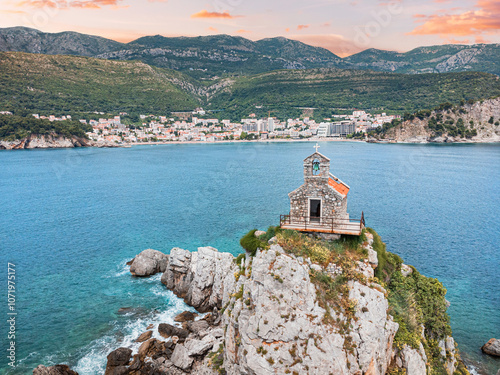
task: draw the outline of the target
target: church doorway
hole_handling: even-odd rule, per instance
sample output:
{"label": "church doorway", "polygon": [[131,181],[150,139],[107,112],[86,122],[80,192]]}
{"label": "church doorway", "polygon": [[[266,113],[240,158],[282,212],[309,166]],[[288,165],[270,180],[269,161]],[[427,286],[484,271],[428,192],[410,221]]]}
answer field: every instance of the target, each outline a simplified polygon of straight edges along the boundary
{"label": "church doorway", "polygon": [[321,214],[321,200],[319,199],[310,199],[309,203],[310,209],[310,221],[319,223],[320,222]]}

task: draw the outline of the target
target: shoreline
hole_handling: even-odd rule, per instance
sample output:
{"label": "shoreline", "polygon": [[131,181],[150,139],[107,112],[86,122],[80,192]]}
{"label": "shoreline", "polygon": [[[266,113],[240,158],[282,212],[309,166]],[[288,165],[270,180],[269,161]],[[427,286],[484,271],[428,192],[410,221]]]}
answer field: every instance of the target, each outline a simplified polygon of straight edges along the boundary
{"label": "shoreline", "polygon": [[[57,145],[53,144],[43,147],[15,147],[9,148],[5,147],[1,147],[5,141],[0,141],[0,151],[5,150],[29,150],[81,148],[130,148],[134,146],[174,145],[187,144],[197,144],[201,145],[241,143],[273,143],[328,142],[350,142],[355,143],[378,144],[416,145],[433,145],[482,144],[500,144],[499,140],[491,141],[471,140],[460,142],[408,142],[386,141],[375,140],[371,139],[367,140],[339,138],[307,138],[303,139],[287,139],[243,140],[223,140],[210,142],[204,141],[178,141],[156,142],[145,142],[102,144],[80,145],[82,146],[68,145]],[[15,141],[21,143],[23,141]]]}
{"label": "shoreline", "polygon": [[278,139],[256,140],[226,140],[210,142],[192,141],[179,141],[157,142],[145,142],[137,143],[139,142],[132,143],[118,144],[117,148],[118,147],[128,147],[144,145],[157,145],[180,144],[211,144],[234,143],[281,143],[304,142],[352,142],[367,143],[363,140],[343,139],[322,139],[316,138],[314,139]]}

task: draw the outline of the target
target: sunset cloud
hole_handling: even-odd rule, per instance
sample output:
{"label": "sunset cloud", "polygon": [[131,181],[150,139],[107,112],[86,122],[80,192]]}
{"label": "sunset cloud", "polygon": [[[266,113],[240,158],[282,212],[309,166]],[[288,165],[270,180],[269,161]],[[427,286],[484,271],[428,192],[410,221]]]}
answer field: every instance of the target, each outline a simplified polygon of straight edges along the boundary
{"label": "sunset cloud", "polygon": [[298,25],[297,28],[297,30],[302,30],[308,28],[309,28],[310,25]]}
{"label": "sunset cloud", "polygon": [[290,36],[291,39],[295,39],[307,44],[315,46],[324,48],[328,50],[341,57],[345,57],[362,51],[364,48],[358,46],[352,41],[348,39],[341,35],[333,34],[320,34],[316,35],[296,35]]}
{"label": "sunset cloud", "polygon": [[240,29],[235,32],[239,33],[250,33],[251,31],[243,29]]}
{"label": "sunset cloud", "polygon": [[17,6],[22,7],[26,6],[36,8],[57,8],[61,9],[76,8],[99,9],[104,6],[120,7],[121,0],[72,0],[74,1],[66,0],[25,0],[18,3]]}
{"label": "sunset cloud", "polygon": [[13,14],[24,14],[27,12],[16,10],[0,10],[0,13]]}
{"label": "sunset cloud", "polygon": [[417,15],[420,19],[425,21],[424,23],[413,30],[409,35],[439,35],[443,37],[452,36],[462,36],[488,34],[500,32],[500,2],[493,0],[479,0],[476,5],[477,10],[464,12],[456,14],[449,14],[425,16]]}
{"label": "sunset cloud", "polygon": [[208,31],[214,32],[218,32],[218,29],[213,27],[208,27]]}
{"label": "sunset cloud", "polygon": [[199,12],[192,15],[191,14],[191,18],[216,18],[231,19],[240,17],[242,16],[234,16],[227,12],[210,12],[206,10],[203,10]]}

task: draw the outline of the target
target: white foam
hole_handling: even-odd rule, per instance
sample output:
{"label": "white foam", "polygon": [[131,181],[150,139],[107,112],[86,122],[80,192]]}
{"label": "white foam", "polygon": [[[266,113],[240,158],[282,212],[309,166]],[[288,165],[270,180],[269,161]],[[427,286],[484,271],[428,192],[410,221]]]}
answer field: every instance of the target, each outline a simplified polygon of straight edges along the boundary
{"label": "white foam", "polygon": [[112,271],[107,275],[104,276],[104,278],[108,278],[119,277],[129,274],[130,269],[130,265],[125,264],[131,260],[129,259],[125,259],[121,261],[120,261],[118,265],[116,266],[116,270]]}
{"label": "white foam", "polygon": [[112,351],[120,347],[126,347],[132,349],[135,354],[141,344],[133,341],[142,333],[145,332],[149,324],[155,324],[152,337],[164,340],[158,333],[157,326],[161,323],[165,323],[174,324],[174,317],[181,312],[188,310],[194,311],[194,309],[185,304],[181,299],[177,297],[170,291],[165,289],[159,282],[162,274],[146,279],[141,279],[144,283],[155,282],[150,289],[152,294],[165,298],[165,305],[157,306],[165,311],[157,312],[152,312],[144,317],[133,319],[121,324],[121,326],[117,323],[112,332],[108,335],[95,340],[88,346],[82,350],[82,355],[74,369],[81,375],[92,375],[104,373],[108,354]]}
{"label": "white foam", "polygon": [[480,374],[475,366],[471,365],[468,365],[467,368],[471,375],[480,375]]}

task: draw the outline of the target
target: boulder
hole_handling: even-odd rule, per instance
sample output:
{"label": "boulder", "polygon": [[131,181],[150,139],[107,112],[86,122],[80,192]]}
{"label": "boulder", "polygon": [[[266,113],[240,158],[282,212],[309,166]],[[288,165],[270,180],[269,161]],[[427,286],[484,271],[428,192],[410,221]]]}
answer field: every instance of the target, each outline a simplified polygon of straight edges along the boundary
{"label": "boulder", "polygon": [[143,333],[135,340],[135,342],[139,342],[141,343],[145,341],[150,339],[152,336],[153,332],[151,331],[147,331]]}
{"label": "boulder", "polygon": [[107,364],[106,366],[105,375],[123,375],[128,373],[128,370],[126,366],[130,363],[131,353],[132,355],[132,350],[128,348],[123,348],[123,347],[115,350],[110,353],[107,357]]}
{"label": "boulder", "polygon": [[173,364],[177,367],[183,370],[187,370],[192,366],[194,359],[189,356],[189,352],[188,351],[182,344],[178,344],[175,348],[170,359]]}
{"label": "boulder", "polygon": [[201,340],[194,339],[188,340],[187,340],[184,345],[187,351],[189,356],[200,356],[204,355],[213,347],[214,341],[209,338]]}
{"label": "boulder", "polygon": [[158,327],[158,331],[161,336],[167,338],[171,337],[172,336],[176,336],[179,338],[184,339],[189,335],[189,331],[185,329],[177,327],[174,326],[167,323],[161,323]]}
{"label": "boulder", "polygon": [[500,341],[499,339],[491,338],[486,344],[481,347],[481,350],[486,354],[493,356],[500,357]]}
{"label": "boulder", "polygon": [[70,369],[69,366],[65,365],[57,365],[48,367],[42,366],[44,365],[39,365],[38,367],[33,370],[33,375],[78,375],[78,373]]}
{"label": "boulder", "polygon": [[207,321],[202,319],[194,322],[187,322],[185,328],[189,330],[191,332],[197,335],[198,335],[203,331],[207,330],[209,327],[209,325]]}
{"label": "boulder", "polygon": [[126,366],[115,366],[117,367],[112,367],[106,370],[105,375],[128,375],[129,373],[129,368]]}
{"label": "boulder", "polygon": [[272,237],[271,239],[269,239],[268,243],[271,244],[276,244],[277,242],[277,237],[276,236]]}
{"label": "boulder", "polygon": [[153,338],[147,341],[143,342],[140,346],[138,350],[139,359],[142,361],[144,361],[150,350],[154,345],[157,340]]}
{"label": "boulder", "polygon": [[159,251],[151,249],[148,249],[143,251],[135,257],[130,267],[130,271],[132,275],[141,277],[153,275],[159,272],[164,272],[167,266],[168,262],[169,256]]}
{"label": "boulder", "polygon": [[259,237],[267,233],[264,231],[258,230],[254,233],[255,237]]}
{"label": "boulder", "polygon": [[132,351],[131,349],[122,347],[115,350],[110,353],[107,357],[107,367],[110,366],[118,366],[127,365],[129,362],[131,357]]}
{"label": "boulder", "polygon": [[190,311],[184,311],[176,316],[174,319],[175,322],[182,322],[193,321],[198,314],[194,313]]}
{"label": "boulder", "polygon": [[371,247],[367,248],[368,254],[368,260],[371,265],[372,263],[372,266],[377,267],[378,265],[378,256],[376,251],[370,246]]}

